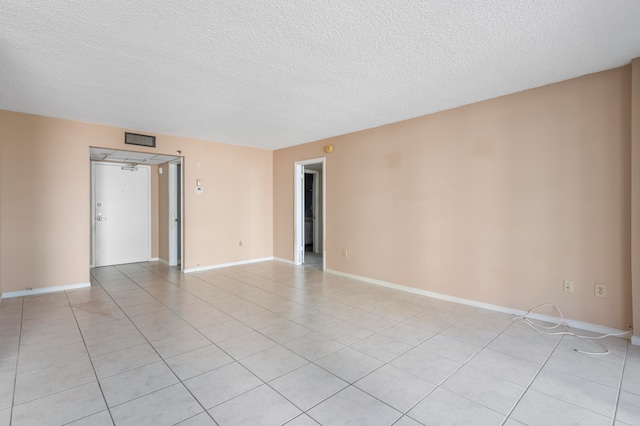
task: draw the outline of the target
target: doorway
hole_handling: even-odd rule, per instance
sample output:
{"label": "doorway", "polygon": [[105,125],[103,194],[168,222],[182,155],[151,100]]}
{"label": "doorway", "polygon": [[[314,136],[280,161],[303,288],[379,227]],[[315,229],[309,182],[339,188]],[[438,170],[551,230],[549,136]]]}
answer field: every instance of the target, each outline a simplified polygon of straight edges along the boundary
{"label": "doorway", "polygon": [[[91,267],[156,260],[171,266],[182,266],[183,240],[183,222],[182,157],[90,147],[90,157],[92,174],[91,197]],[[127,186],[139,170],[145,172],[147,177],[146,193],[142,194]],[[116,197],[107,203],[101,201],[103,189],[117,184],[119,178],[114,178],[114,174],[125,180],[116,190],[124,199]],[[115,257],[111,255],[104,257],[105,246],[107,251],[120,254]],[[146,225],[140,225],[140,219],[131,219],[146,216]],[[130,253],[134,247],[139,247],[135,256]],[[103,168],[112,171],[107,175],[101,172]],[[112,206],[108,216],[105,210],[108,206]],[[145,249],[144,256],[140,248],[144,243]],[[154,243],[152,255],[152,234]]]}
{"label": "doorway", "polygon": [[325,158],[295,162],[295,200],[294,263],[323,270],[327,267],[324,254],[325,248],[326,224],[326,211],[325,207],[326,187]]}

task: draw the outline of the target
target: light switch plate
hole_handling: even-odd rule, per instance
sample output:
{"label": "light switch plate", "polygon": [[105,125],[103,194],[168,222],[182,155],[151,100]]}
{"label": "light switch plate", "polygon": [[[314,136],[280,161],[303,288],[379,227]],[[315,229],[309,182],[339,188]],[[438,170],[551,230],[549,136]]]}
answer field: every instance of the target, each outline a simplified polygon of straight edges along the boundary
{"label": "light switch plate", "polygon": [[574,281],[565,279],[564,282],[564,291],[567,292],[573,293],[574,289]]}

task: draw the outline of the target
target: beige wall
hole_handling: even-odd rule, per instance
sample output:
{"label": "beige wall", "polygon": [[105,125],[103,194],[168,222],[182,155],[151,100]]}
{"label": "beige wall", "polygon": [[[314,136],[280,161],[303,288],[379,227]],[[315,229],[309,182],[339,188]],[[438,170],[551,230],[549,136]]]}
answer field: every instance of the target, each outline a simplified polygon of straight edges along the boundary
{"label": "beige wall", "polygon": [[[293,260],[293,162],[326,155],[327,268],[335,270],[468,299],[525,310],[541,303],[555,303],[568,318],[624,329],[631,325],[630,223],[630,67],[624,67],[419,118],[274,152],[274,256]],[[608,284],[608,298],[594,298],[595,282]],[[564,278],[576,281],[574,294],[563,292]],[[323,145],[334,144],[333,154],[323,154]],[[348,249],[348,258],[341,257],[341,249]]]}
{"label": "beige wall", "polygon": [[632,98],[631,109],[632,131],[632,154],[631,158],[632,166],[632,185],[631,189],[632,209],[632,230],[631,251],[632,273],[632,292],[634,328],[634,340],[639,339],[635,344],[640,344],[640,58],[632,61]]}
{"label": "beige wall", "polygon": [[[5,111],[0,111],[0,253],[0,280],[3,292],[87,282],[89,278],[90,249],[90,175],[89,146],[124,149],[131,148],[123,143],[123,129]],[[268,151],[165,135],[157,135],[157,149],[138,147],[132,150],[172,155],[182,149],[185,176],[184,205],[185,249],[183,255],[185,269],[271,256],[273,247],[272,230],[272,152]],[[202,178],[204,187],[203,195],[196,195],[193,189],[196,178]],[[238,245],[239,239],[244,241],[243,248]]]}

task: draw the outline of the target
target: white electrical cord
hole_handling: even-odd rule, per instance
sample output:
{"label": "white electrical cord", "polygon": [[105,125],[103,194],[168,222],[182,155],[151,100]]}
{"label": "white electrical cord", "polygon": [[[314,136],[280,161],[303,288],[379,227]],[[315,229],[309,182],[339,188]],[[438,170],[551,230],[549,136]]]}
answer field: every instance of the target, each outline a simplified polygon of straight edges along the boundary
{"label": "white electrical cord", "polygon": [[[575,333],[565,321],[562,312],[555,305],[549,304],[542,304],[528,310],[523,316],[515,316],[512,320],[520,320],[537,331],[542,334],[555,336],[560,335],[566,335],[573,336],[584,341],[600,346],[603,351],[601,352],[588,352],[574,348],[574,351],[584,354],[591,355],[606,355],[610,353],[609,347],[603,344],[593,341],[595,340],[602,339],[606,337],[619,337],[629,334],[632,330],[626,332],[610,334],[603,334],[596,336],[586,336]],[[549,307],[554,309],[558,313],[559,321],[551,326],[547,326],[535,322],[528,316],[537,310],[545,307]]]}

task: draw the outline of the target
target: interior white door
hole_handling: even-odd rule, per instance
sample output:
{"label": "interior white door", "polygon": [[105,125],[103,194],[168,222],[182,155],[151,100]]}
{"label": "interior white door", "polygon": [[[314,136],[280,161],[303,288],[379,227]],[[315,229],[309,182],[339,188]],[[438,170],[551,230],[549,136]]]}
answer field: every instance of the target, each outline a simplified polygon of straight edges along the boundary
{"label": "interior white door", "polygon": [[94,181],[93,211],[95,255],[94,260],[95,266],[101,266],[148,261],[150,253],[150,168],[146,166],[138,166],[133,169],[122,164],[102,163],[93,163]]}

